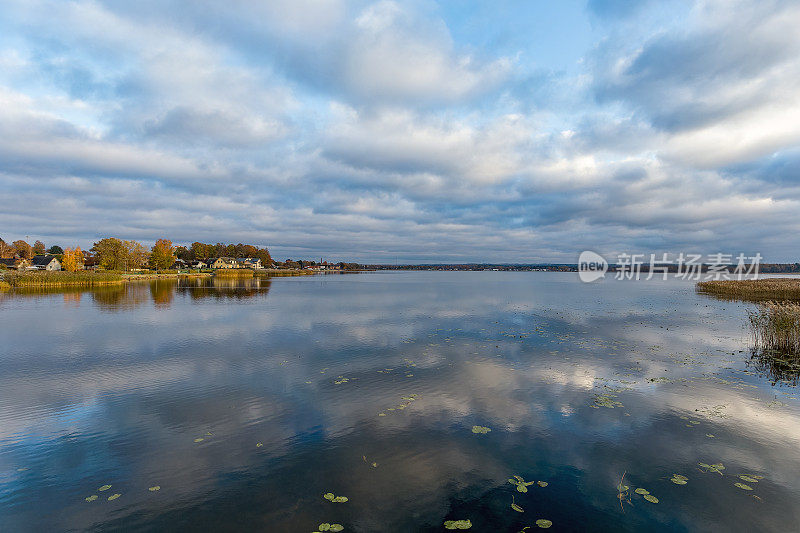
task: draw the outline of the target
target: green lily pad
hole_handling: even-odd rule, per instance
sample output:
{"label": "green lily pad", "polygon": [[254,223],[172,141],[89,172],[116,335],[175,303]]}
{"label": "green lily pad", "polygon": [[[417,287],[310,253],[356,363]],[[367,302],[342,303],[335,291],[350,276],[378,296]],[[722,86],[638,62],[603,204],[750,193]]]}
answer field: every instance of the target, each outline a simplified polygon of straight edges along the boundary
{"label": "green lily pad", "polygon": [[743,483],[738,482],[733,485],[741,489],[749,491],[754,489],[751,487]]}
{"label": "green lily pad", "polygon": [[548,486],[548,482],[544,481],[537,481],[537,484],[541,487],[546,487]]}
{"label": "green lily pad", "polygon": [[651,494],[647,494],[643,495],[643,498],[648,501],[655,504],[659,503],[659,502],[658,498],[657,498]]}
{"label": "green lily pad", "polygon": [[340,524],[336,523],[330,525],[330,527],[329,531],[336,533],[340,532],[344,530],[344,526]]}
{"label": "green lily pad", "polygon": [[680,479],[678,480],[688,481],[689,478],[685,476],[678,474],[673,474],[673,478]]}
{"label": "green lily pad", "polygon": [[491,431],[491,428],[476,425],[472,427],[472,432],[476,434],[486,434]]}
{"label": "green lily pad", "polygon": [[349,498],[344,496],[338,496],[331,500],[335,503],[345,503],[349,501]]}
{"label": "green lily pad", "polygon": [[687,483],[687,481],[686,480],[673,477],[671,480],[674,484],[681,485],[686,485]]}
{"label": "green lily pad", "polygon": [[752,483],[757,483],[758,481],[759,480],[755,478],[747,475],[740,475],[738,476],[741,480]]}
{"label": "green lily pad", "polygon": [[204,441],[205,439],[201,437],[199,437],[194,439],[194,442],[197,443]]}
{"label": "green lily pad", "polygon": [[643,488],[636,488],[634,492],[641,495],[645,495],[649,494],[649,491]]}
{"label": "green lily pad", "polygon": [[112,501],[120,497],[122,495],[118,493],[117,493],[108,497],[108,501]]}
{"label": "green lily pad", "polygon": [[259,442],[256,445],[257,448],[263,447],[263,443]]}
{"label": "green lily pad", "polygon": [[86,502],[90,502],[94,501],[98,499],[98,496],[96,495],[92,495],[86,498],[85,499]]}
{"label": "green lily pad", "polygon": [[450,520],[452,521],[445,521],[443,526],[447,529],[452,530],[462,529],[461,530],[471,529],[472,525],[470,520],[454,520],[456,521]]}
{"label": "green lily pad", "polygon": [[516,511],[521,513],[525,511],[520,507],[520,506],[515,503],[512,503],[511,506],[512,509]]}
{"label": "green lily pad", "polygon": [[335,495],[334,494],[329,492],[329,493],[324,494],[323,496],[326,500],[333,501],[335,497]]}
{"label": "green lily pad", "polygon": [[321,532],[328,531],[330,530],[331,524],[327,523],[323,523],[318,526],[318,530]]}
{"label": "green lily pad", "polygon": [[629,490],[629,486],[620,484],[617,488],[619,492],[625,492]]}
{"label": "green lily pad", "polygon": [[539,519],[534,523],[540,528],[545,528],[543,529],[550,528],[552,525],[552,521],[545,519]]}
{"label": "green lily pad", "polygon": [[522,484],[519,484],[516,486],[516,490],[521,493],[527,493],[528,491],[528,489],[526,485]]}
{"label": "green lily pad", "polygon": [[150,487],[147,489],[152,492],[159,491],[161,487],[158,485]]}

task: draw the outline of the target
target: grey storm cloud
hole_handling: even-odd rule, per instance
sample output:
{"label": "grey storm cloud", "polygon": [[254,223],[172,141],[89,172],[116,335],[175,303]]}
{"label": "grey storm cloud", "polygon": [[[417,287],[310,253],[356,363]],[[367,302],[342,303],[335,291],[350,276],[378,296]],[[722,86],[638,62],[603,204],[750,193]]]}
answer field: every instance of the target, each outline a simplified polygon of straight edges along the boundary
{"label": "grey storm cloud", "polygon": [[800,236],[800,96],[795,87],[800,75],[800,8],[795,2],[680,1],[688,20],[668,18],[659,3],[592,0],[584,6],[597,40],[576,62],[578,72],[540,69],[531,50],[515,55],[470,43],[469,28],[455,28],[443,5],[430,1],[309,0],[219,3],[11,0],[0,23],[0,181],[4,200],[0,215],[0,236],[8,241],[29,235],[49,243],[88,245],[107,234],[149,242],[157,239],[248,242],[269,246],[276,257],[320,257],[361,261],[573,261],[583,248],[608,253],[694,250],[762,253],[771,260],[795,260]]}

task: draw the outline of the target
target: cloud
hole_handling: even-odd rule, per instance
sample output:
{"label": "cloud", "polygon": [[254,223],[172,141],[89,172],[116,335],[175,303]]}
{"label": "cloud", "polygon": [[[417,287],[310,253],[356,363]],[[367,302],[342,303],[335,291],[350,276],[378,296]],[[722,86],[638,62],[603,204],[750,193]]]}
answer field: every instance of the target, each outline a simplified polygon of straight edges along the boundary
{"label": "cloud", "polygon": [[483,10],[422,1],[402,2],[364,0],[247,2],[109,2],[9,1],[0,26],[0,176],[7,204],[29,206],[0,214],[4,237],[28,236],[85,246],[105,232],[149,242],[166,234],[174,240],[246,241],[270,246],[277,256],[318,256],[363,261],[573,261],[581,248],[615,253],[643,247],[672,252],[684,247],[761,251],[772,260],[793,260],[798,224],[797,147],[800,143],[800,99],[794,85],[800,74],[800,40],[794,31],[800,11],[792,2],[678,2],[669,5],[687,11],[687,22],[655,2],[589,2],[583,15],[591,23],[593,44],[575,66],[543,69],[548,49],[513,49],[516,38],[497,44],[475,28]]}

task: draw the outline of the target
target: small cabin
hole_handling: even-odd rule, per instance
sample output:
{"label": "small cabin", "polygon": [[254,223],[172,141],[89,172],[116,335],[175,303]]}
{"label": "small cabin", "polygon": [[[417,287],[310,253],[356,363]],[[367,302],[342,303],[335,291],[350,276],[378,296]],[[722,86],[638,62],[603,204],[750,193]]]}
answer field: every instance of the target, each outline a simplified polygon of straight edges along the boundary
{"label": "small cabin", "polygon": [[57,257],[50,255],[37,255],[32,259],[30,268],[38,270],[55,271],[61,271],[61,264]]}

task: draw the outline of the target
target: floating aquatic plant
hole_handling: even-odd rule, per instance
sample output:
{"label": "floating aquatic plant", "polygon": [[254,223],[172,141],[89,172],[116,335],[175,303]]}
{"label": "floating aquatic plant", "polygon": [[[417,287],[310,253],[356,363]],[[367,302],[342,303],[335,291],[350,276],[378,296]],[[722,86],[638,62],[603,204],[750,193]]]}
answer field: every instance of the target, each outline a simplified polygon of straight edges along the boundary
{"label": "floating aquatic plant", "polygon": [[726,469],[725,468],[722,463],[710,464],[702,463],[698,463],[699,466],[707,472],[716,472],[723,476],[722,470]]}
{"label": "floating aquatic plant", "polygon": [[544,528],[542,529],[550,528],[552,525],[552,521],[545,519],[539,519],[534,523],[540,528]]}
{"label": "floating aquatic plant", "polygon": [[745,490],[749,491],[754,490],[750,486],[740,482],[737,482],[733,485],[743,490]]}
{"label": "floating aquatic plant", "polygon": [[643,495],[643,498],[648,501],[655,504],[659,503],[659,499],[651,494],[647,494]]}
{"label": "floating aquatic plant", "polygon": [[111,485],[104,485],[100,487],[99,487],[98,491],[105,491],[111,488],[113,486]]}
{"label": "floating aquatic plant", "polygon": [[486,434],[493,430],[490,429],[492,428],[481,426],[476,425],[472,427],[472,432],[476,434]]}
{"label": "floating aquatic plant", "polygon": [[335,496],[333,493],[329,492],[323,495],[325,499],[334,503],[344,503],[348,501],[350,499],[344,496]]}
{"label": "floating aquatic plant", "polygon": [[738,477],[742,480],[751,483],[758,483],[758,479],[754,476],[744,475],[739,475]]}
{"label": "floating aquatic plant", "polygon": [[332,524],[328,523],[323,523],[318,526],[318,532],[323,532],[327,531],[336,533],[344,530],[344,527],[340,524],[336,523]]}
{"label": "floating aquatic plant", "polygon": [[471,529],[472,525],[470,520],[451,520],[444,522],[444,528],[451,530],[455,530],[459,529],[462,530]]}
{"label": "floating aquatic plant", "polygon": [[645,495],[649,494],[649,491],[643,488],[636,488],[634,492],[637,494],[641,495]]}
{"label": "floating aquatic plant", "polygon": [[521,476],[515,475],[513,476],[515,479],[508,478],[508,482],[516,486],[517,491],[521,493],[525,493],[528,491],[527,487],[534,484],[536,482],[525,482]]}
{"label": "floating aquatic plant", "polygon": [[150,487],[147,489],[152,492],[159,491],[161,487],[158,485]]}
{"label": "floating aquatic plant", "polygon": [[118,493],[117,493],[108,497],[108,501],[112,501],[120,497],[122,495]]}
{"label": "floating aquatic plant", "polygon": [[544,481],[537,481],[537,483],[540,487],[544,487],[548,486],[548,482]]}
{"label": "floating aquatic plant", "polygon": [[98,499],[98,497],[96,494],[85,498],[86,503],[87,502],[91,502],[94,501]]}
{"label": "floating aquatic plant", "polygon": [[675,484],[680,485],[686,485],[688,481],[688,477],[678,474],[673,474],[673,476],[670,481],[671,481]]}
{"label": "floating aquatic plant", "polygon": [[201,437],[199,437],[194,439],[194,442],[197,443],[204,441],[205,439]]}

